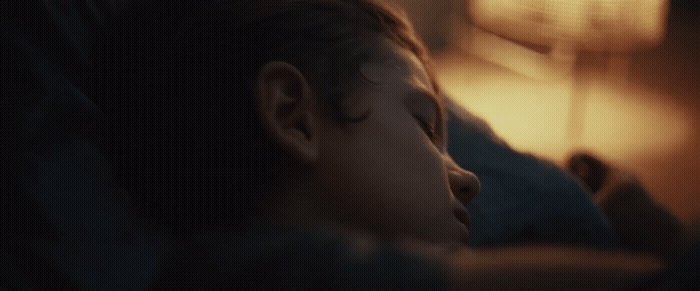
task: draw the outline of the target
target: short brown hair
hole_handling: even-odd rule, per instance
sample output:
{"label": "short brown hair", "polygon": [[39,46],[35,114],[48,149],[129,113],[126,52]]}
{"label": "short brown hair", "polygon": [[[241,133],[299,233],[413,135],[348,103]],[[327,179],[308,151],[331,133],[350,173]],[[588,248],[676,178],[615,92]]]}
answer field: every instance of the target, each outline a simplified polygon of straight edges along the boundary
{"label": "short brown hair", "polygon": [[285,61],[297,67],[310,82],[321,102],[341,121],[353,122],[343,114],[341,101],[355,85],[360,61],[373,57],[373,49],[367,41],[368,33],[380,34],[412,52],[423,62],[432,79],[432,72],[426,51],[403,14],[379,2],[368,0],[270,0],[264,1],[204,1],[178,5],[171,2],[135,6],[125,14],[129,20],[119,23],[114,50],[110,90],[114,95],[106,110],[110,121],[110,153],[122,185],[138,199],[145,202],[151,212],[177,230],[189,231],[217,221],[243,221],[252,214],[252,206],[261,194],[258,187],[272,178],[269,169],[279,161],[277,152],[264,137],[255,116],[252,83],[260,67],[269,61]]}

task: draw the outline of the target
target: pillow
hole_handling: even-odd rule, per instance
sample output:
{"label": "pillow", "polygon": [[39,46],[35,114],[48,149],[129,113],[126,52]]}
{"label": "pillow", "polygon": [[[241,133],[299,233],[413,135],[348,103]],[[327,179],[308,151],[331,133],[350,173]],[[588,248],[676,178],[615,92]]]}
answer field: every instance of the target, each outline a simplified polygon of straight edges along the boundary
{"label": "pillow", "polygon": [[83,87],[94,71],[97,56],[96,42],[111,4],[106,1],[6,1],[0,10],[0,26],[2,30],[2,66],[3,80],[0,115],[2,119],[1,163],[9,182],[3,193],[0,245],[7,246],[0,251],[1,284],[9,289],[92,289],[107,286],[118,289],[141,289],[148,285],[157,265],[160,253],[164,251],[167,240],[162,227],[143,216],[135,215],[126,195],[119,190],[110,176],[109,165],[101,149],[99,126],[103,114],[85,94]]}
{"label": "pillow", "polygon": [[513,149],[491,129],[487,122],[470,113],[445,95],[445,105],[448,112],[448,151],[460,166],[475,173],[481,181],[481,191],[468,206],[472,219],[471,246],[491,246],[526,243],[560,243],[586,245],[598,247],[612,247],[617,245],[616,236],[611,226],[592,200],[590,192],[583,187],[578,179],[550,162],[532,155],[519,152]]}

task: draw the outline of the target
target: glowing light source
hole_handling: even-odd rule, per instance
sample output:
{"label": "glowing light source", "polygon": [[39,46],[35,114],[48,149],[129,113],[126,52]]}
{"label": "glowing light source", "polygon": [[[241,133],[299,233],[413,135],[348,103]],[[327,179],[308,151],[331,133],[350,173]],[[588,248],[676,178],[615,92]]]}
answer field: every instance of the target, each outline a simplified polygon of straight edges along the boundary
{"label": "glowing light source", "polygon": [[571,46],[574,50],[623,51],[656,46],[664,37],[669,4],[668,0],[531,0],[469,0],[468,12],[475,25],[502,36],[512,39],[552,47],[562,45]]}
{"label": "glowing light source", "polygon": [[[625,52],[657,46],[665,36],[669,0],[469,0],[468,13],[473,23],[460,47],[471,55],[511,70],[497,70],[492,67],[474,68],[447,58],[438,63],[438,75],[447,92],[467,108],[486,119],[494,129],[516,148],[561,161],[574,149],[586,148],[614,160],[649,154],[663,154],[684,143],[690,129],[680,110],[660,101],[665,99],[643,90],[632,90],[626,86],[626,57],[610,57],[607,69],[609,76],[588,76],[577,63],[581,51]],[[619,79],[617,83],[603,81],[606,79]]]}
{"label": "glowing light source", "polygon": [[622,160],[647,155],[664,155],[683,145],[691,130],[688,119],[684,117],[682,108],[672,104],[663,102],[664,98],[640,89],[619,90],[600,80],[593,82],[590,87],[582,134],[578,141],[569,140],[567,133],[567,123],[572,80],[568,78],[547,81],[535,80],[513,73],[506,73],[470,67],[451,58],[438,58],[437,67],[438,77],[447,93],[472,112],[488,121],[495,131],[517,149],[562,162],[573,149],[588,149],[612,160]]}

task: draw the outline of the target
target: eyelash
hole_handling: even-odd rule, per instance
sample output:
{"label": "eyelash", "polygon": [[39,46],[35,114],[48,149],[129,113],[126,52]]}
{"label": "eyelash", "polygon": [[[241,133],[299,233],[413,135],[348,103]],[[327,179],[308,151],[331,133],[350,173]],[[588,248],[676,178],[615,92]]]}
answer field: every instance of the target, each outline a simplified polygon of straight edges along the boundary
{"label": "eyelash", "polygon": [[427,136],[428,136],[431,141],[435,143],[438,140],[437,135],[434,129],[426,122],[420,117],[414,114],[414,118]]}

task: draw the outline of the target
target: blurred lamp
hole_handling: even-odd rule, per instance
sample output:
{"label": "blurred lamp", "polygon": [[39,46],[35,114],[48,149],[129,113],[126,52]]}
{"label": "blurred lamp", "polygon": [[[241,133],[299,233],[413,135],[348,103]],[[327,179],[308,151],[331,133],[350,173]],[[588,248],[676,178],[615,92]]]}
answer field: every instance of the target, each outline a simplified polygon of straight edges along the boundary
{"label": "blurred lamp", "polygon": [[[473,25],[491,33],[513,41],[523,43],[530,48],[543,47],[550,49],[547,56],[553,59],[563,61],[574,68],[569,112],[568,133],[571,140],[575,142],[579,140],[583,131],[586,102],[592,76],[580,67],[576,66],[574,62],[581,51],[620,53],[649,48],[659,45],[664,38],[669,7],[669,0],[487,0],[469,0],[467,10]],[[625,58],[617,58],[622,61],[615,62],[616,58],[609,58],[609,69],[627,65]]]}
{"label": "blurred lamp", "polygon": [[474,25],[497,35],[518,41],[555,48],[562,45],[574,51],[597,51],[620,52],[654,47],[662,41],[666,30],[666,21],[669,4],[669,0],[503,0],[468,0],[468,13]]}

